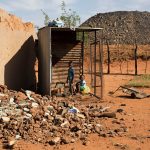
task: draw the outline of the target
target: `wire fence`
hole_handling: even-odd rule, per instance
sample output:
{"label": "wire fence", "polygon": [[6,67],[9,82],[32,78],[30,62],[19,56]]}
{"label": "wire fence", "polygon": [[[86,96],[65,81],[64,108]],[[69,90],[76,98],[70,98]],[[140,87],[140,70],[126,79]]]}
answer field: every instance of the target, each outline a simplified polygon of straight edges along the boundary
{"label": "wire fence", "polygon": [[111,74],[132,74],[136,75],[143,74],[150,74],[150,45],[140,45],[136,44],[136,41],[134,45],[122,44],[109,44],[108,40],[105,40],[104,43],[103,49],[104,53],[103,57],[104,63],[104,73]]}

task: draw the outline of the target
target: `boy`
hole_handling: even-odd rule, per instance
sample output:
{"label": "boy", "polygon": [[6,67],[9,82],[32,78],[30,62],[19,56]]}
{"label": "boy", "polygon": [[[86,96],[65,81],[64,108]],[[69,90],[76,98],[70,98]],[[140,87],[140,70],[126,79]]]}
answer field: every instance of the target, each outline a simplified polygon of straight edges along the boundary
{"label": "boy", "polygon": [[69,90],[71,94],[72,96],[74,91],[73,89],[73,85],[74,75],[73,63],[71,60],[69,63],[68,75],[67,78],[67,83],[69,83]]}

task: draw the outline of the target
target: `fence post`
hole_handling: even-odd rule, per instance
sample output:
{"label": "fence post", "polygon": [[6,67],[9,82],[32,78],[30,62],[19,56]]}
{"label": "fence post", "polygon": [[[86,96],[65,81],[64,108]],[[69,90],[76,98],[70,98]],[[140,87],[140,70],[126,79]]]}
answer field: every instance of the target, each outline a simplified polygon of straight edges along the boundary
{"label": "fence post", "polygon": [[85,42],[84,31],[82,33],[82,76],[84,73],[84,44]]}
{"label": "fence post", "polygon": [[148,51],[146,51],[146,62],[145,69],[145,73],[146,75],[147,67],[148,55]]}
{"label": "fence post", "polygon": [[107,48],[107,54],[108,64],[108,68],[107,73],[110,74],[110,51],[109,44],[108,40],[106,40]]}
{"label": "fence post", "polygon": [[135,40],[135,48],[134,53],[135,65],[135,75],[137,75],[137,47],[138,49],[137,44]]}

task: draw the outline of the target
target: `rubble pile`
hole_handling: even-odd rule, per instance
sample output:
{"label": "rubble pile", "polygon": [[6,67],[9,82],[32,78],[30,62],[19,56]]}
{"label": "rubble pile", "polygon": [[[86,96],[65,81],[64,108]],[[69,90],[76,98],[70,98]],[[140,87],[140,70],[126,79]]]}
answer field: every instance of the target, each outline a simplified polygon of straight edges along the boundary
{"label": "rubble pile", "polygon": [[86,26],[93,27],[100,27],[104,29],[103,31],[104,35],[105,38],[108,39],[110,44],[135,44],[135,39],[138,45],[139,44],[149,44],[150,40],[150,32],[149,28],[150,22],[150,14],[149,12],[131,11],[115,11],[117,12],[99,13],[93,16],[84,22],[81,26],[83,26],[88,27]]}
{"label": "rubble pile", "polygon": [[12,14],[10,14],[4,10],[0,8],[0,28],[5,29],[11,29],[12,31],[16,30],[30,32],[34,32],[34,25],[30,22],[28,22],[24,23],[21,18],[18,17]]}
{"label": "rubble pile", "polygon": [[[88,134],[96,133],[103,137],[112,136],[116,136],[124,134],[124,132],[127,132],[127,129],[124,123],[118,122],[116,118],[116,113],[121,113],[124,111],[108,112],[109,107],[102,107],[99,103],[95,104],[87,105],[81,105],[79,102],[67,101],[67,98],[52,98],[48,96],[43,96],[39,95],[27,90],[28,91],[15,92],[17,91],[8,90],[6,86],[0,86],[0,138],[4,141],[8,141],[9,145],[14,145],[15,141],[21,139],[29,141],[34,143],[38,142],[40,143],[54,145],[61,144],[65,144],[72,143],[78,140],[82,141],[85,146],[89,140],[87,140]],[[118,127],[112,130],[103,123],[108,119],[113,119],[111,123],[119,125]],[[14,140],[8,140],[13,139]]]}

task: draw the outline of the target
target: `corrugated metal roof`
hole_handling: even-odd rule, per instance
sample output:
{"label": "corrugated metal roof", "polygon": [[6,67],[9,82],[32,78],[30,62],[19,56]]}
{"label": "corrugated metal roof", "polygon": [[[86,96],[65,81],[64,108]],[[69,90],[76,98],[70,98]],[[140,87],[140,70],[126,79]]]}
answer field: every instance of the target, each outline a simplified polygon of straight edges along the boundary
{"label": "corrugated metal roof", "polygon": [[72,28],[58,27],[47,27],[49,26],[38,29],[41,30],[45,28],[51,28],[52,31],[78,31],[78,32],[82,31],[89,32],[94,31],[103,30],[103,28],[98,28],[84,27]]}

